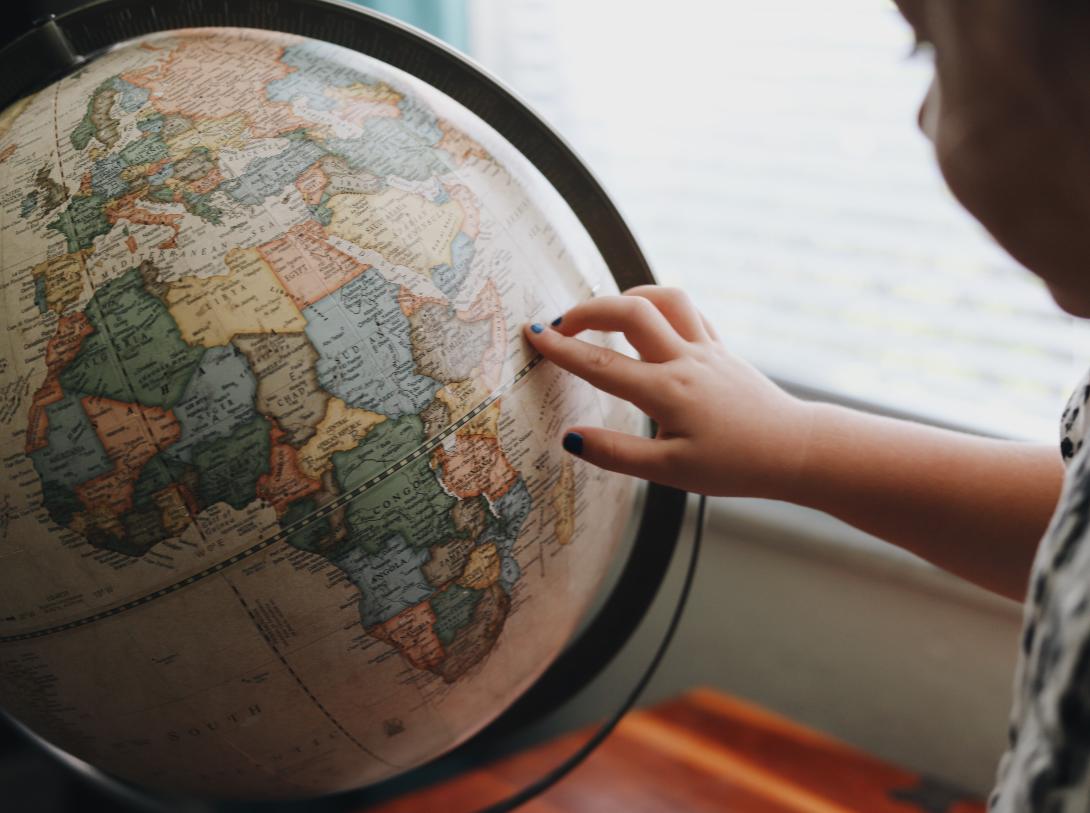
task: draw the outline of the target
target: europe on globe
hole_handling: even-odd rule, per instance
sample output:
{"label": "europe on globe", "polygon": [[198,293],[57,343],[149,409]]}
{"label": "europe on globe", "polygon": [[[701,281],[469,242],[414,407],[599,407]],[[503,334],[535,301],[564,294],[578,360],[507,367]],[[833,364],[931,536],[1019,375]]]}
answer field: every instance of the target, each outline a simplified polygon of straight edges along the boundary
{"label": "europe on globe", "polygon": [[300,796],[358,787],[420,765],[467,739],[512,704],[562,650],[599,592],[634,504],[633,483],[566,457],[557,440],[564,427],[581,422],[639,432],[641,415],[534,357],[519,335],[525,321],[550,319],[597,290],[616,291],[611,275],[575,216],[533,166],[485,122],[418,79],[356,52],[287,34],[212,27],[168,32],[125,42],[0,114],[0,330],[0,704],[46,740],[112,774],[151,788],[233,797]]}

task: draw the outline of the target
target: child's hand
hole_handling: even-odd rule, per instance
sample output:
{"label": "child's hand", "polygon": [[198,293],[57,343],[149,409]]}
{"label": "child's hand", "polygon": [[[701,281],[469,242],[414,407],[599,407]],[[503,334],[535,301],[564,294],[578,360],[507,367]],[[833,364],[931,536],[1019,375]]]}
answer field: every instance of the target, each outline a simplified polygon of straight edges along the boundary
{"label": "child's hand", "polygon": [[[688,490],[713,495],[777,497],[788,493],[805,457],[812,417],[809,405],[787,394],[754,368],[727,352],[713,329],[681,290],[642,285],[621,295],[589,300],[570,309],[554,327],[527,326],[526,337],[546,358],[605,391],[632,402],[659,424],[654,440],[589,426],[572,426],[565,432],[564,447],[600,467]],[[621,331],[642,357],[640,361],[571,337],[585,330]]]}

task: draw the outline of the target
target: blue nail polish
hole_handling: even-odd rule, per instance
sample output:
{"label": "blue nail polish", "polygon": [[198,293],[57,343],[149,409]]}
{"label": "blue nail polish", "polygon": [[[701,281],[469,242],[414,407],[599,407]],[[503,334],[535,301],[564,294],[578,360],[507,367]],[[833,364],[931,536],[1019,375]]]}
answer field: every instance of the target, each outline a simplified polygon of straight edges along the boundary
{"label": "blue nail polish", "polygon": [[555,327],[559,326],[562,322],[563,316],[559,316],[551,322],[551,326]]}
{"label": "blue nail polish", "polygon": [[566,451],[575,455],[582,455],[584,439],[579,433],[573,432],[569,432],[563,437],[562,446]]}
{"label": "blue nail polish", "polygon": [[538,334],[542,333],[545,329],[543,325],[539,323],[533,323],[530,328],[533,333]]}

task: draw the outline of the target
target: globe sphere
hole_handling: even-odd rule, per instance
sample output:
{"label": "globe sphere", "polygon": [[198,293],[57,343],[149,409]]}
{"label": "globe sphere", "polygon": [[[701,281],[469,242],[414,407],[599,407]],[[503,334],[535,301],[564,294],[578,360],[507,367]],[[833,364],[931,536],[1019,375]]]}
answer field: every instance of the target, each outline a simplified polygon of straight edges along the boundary
{"label": "globe sphere", "polygon": [[0,314],[5,338],[0,355],[0,699],[7,710],[48,741],[109,773],[150,788],[229,797],[300,797],[367,785],[422,764],[469,738],[518,698],[561,651],[600,590],[634,503],[632,482],[586,466],[560,449],[559,432],[578,421],[638,432],[641,416],[535,357],[519,335],[526,320],[547,321],[596,291],[616,289],[591,240],[554,189],[489,125],[432,87],[379,61],[332,45],[279,33],[217,28],[167,32],[124,43],[0,114]]}

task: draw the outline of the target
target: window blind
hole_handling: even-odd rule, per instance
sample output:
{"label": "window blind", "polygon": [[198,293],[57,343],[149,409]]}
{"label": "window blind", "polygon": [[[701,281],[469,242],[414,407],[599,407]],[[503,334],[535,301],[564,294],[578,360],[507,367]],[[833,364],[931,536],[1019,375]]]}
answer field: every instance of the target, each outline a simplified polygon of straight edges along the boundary
{"label": "window blind", "polygon": [[932,73],[928,58],[907,58],[912,35],[891,4],[864,0],[743,0],[650,2],[609,0],[472,0],[469,7],[471,52],[521,94],[571,142],[609,189],[639,237],[661,282],[686,288],[716,325],[728,346],[776,378],[881,407],[1005,436],[1055,442],[1059,411],[1090,360],[1090,328],[1058,310],[1041,283],[1005,255],[952,198],[936,169],[930,146],[915,127],[916,110]]}

